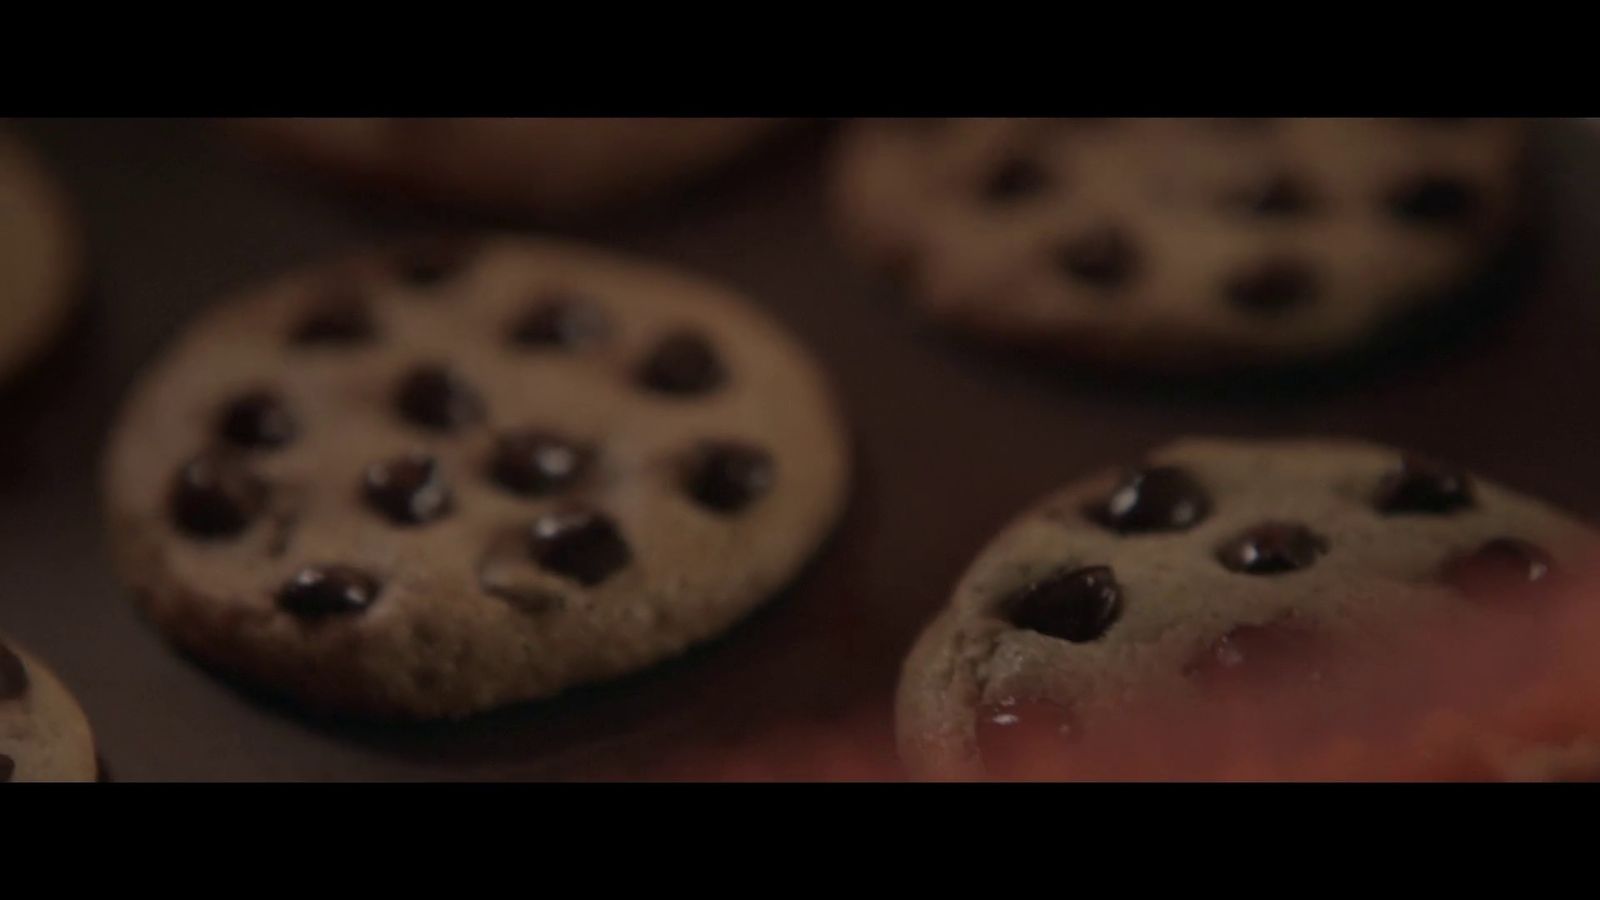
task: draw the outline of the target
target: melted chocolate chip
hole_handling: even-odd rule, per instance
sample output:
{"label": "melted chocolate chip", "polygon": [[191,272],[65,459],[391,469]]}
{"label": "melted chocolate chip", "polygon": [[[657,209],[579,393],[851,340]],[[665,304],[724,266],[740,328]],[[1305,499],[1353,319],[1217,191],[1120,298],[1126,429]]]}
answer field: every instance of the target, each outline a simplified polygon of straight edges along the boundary
{"label": "melted chocolate chip", "polygon": [[415,452],[387,461],[373,464],[367,468],[364,478],[365,495],[370,505],[396,524],[405,525],[423,524],[439,519],[450,511],[452,500],[451,491],[436,460],[429,455]]}
{"label": "melted chocolate chip", "polygon": [[610,335],[611,327],[608,318],[595,304],[583,298],[559,296],[542,299],[527,310],[511,326],[511,339],[515,344],[533,348],[577,349],[602,342]]}
{"label": "melted chocolate chip", "polygon": [[29,686],[29,680],[26,669],[19,657],[3,643],[0,643],[0,701],[7,701],[19,698],[26,692]]}
{"label": "melted chocolate chip", "polygon": [[1280,173],[1262,182],[1236,191],[1226,197],[1226,206],[1241,212],[1264,217],[1288,217],[1306,214],[1314,208],[1315,203],[1308,189],[1301,181],[1286,173]]}
{"label": "melted chocolate chip", "polygon": [[277,597],[280,607],[296,616],[311,618],[360,612],[372,606],[381,590],[377,579],[362,570],[347,566],[333,565],[309,567],[303,569],[281,588]]}
{"label": "melted chocolate chip", "polygon": [[1445,175],[1427,175],[1399,185],[1388,196],[1388,207],[1394,216],[1410,223],[1424,225],[1450,224],[1467,218],[1475,212],[1479,201],[1477,190],[1471,182],[1461,178]]}
{"label": "melted chocolate chip", "polygon": [[169,496],[170,511],[178,527],[191,536],[199,538],[228,538],[242,533],[264,508],[267,491],[265,484],[238,459],[232,456],[213,452],[200,455],[184,465],[177,474]]}
{"label": "melted chocolate chip", "polygon": [[1405,456],[1396,470],[1386,475],[1381,483],[1376,503],[1379,510],[1387,514],[1449,514],[1472,506],[1474,501],[1470,479],[1465,473],[1416,456]]}
{"label": "melted chocolate chip", "polygon": [[249,448],[277,448],[289,443],[297,434],[296,421],[281,398],[270,391],[259,390],[244,394],[230,402],[222,411],[218,428],[223,437],[238,446]]}
{"label": "melted chocolate chip", "polygon": [[767,493],[776,481],[775,463],[768,452],[758,447],[734,442],[717,441],[704,443],[697,451],[688,471],[686,485],[689,495],[702,506],[718,512],[731,513],[742,510]]}
{"label": "melted chocolate chip", "polygon": [[588,586],[597,585],[628,564],[632,558],[631,551],[614,523],[604,515],[588,511],[570,511],[548,514],[536,520],[530,530],[529,553],[536,563],[545,569]]}
{"label": "melted chocolate chip", "polygon": [[396,402],[401,415],[413,424],[436,431],[449,431],[481,421],[485,415],[485,407],[481,395],[453,372],[441,366],[426,364],[414,368],[403,377],[396,395]]}
{"label": "melted chocolate chip", "polygon": [[0,783],[10,782],[15,772],[15,764],[13,759],[4,753],[0,753]]}
{"label": "melted chocolate chip", "polygon": [[1104,635],[1121,613],[1121,590],[1108,566],[1094,566],[1068,571],[1060,571],[1013,593],[1004,602],[1005,615],[1014,626],[1076,643],[1092,641]]}
{"label": "melted chocolate chip", "polygon": [[985,200],[992,204],[1001,205],[1009,204],[1044,192],[1051,184],[1050,173],[1036,160],[1022,155],[1005,159],[987,178],[982,189]]}
{"label": "melted chocolate chip", "polygon": [[491,474],[495,481],[511,491],[528,496],[540,496],[563,490],[578,480],[590,465],[593,455],[591,448],[547,431],[531,429],[503,435],[499,438],[491,465]]}
{"label": "melted chocolate chip", "polygon": [[1277,258],[1267,260],[1244,269],[1229,278],[1224,289],[1228,300],[1236,307],[1246,312],[1263,317],[1275,316],[1302,306],[1315,299],[1319,289],[1315,271],[1307,264],[1296,259]]}
{"label": "melted chocolate chip", "polygon": [[1108,527],[1123,533],[1184,530],[1193,526],[1208,514],[1210,507],[1209,497],[1194,478],[1182,468],[1171,466],[1159,466],[1134,471],[1122,480],[1096,512],[1099,520]]}
{"label": "melted chocolate chip", "polygon": [[359,295],[352,292],[334,294],[324,299],[298,322],[290,336],[294,343],[306,345],[346,345],[362,343],[372,339],[377,331],[368,303]]}
{"label": "melted chocolate chip", "polygon": [[1473,552],[1450,561],[1444,569],[1443,580],[1470,597],[1477,599],[1494,599],[1527,593],[1528,586],[1545,581],[1555,575],[1555,566],[1549,555],[1537,546],[1519,539],[1502,537],[1490,540]]}
{"label": "melted chocolate chip", "polygon": [[1040,700],[1018,700],[1010,697],[979,707],[975,724],[975,738],[985,771],[995,778],[1040,778],[1057,774],[1063,753],[1077,735],[1079,727],[1069,710],[1052,702]]}
{"label": "melted chocolate chip", "polygon": [[1317,557],[1327,551],[1327,541],[1302,525],[1292,523],[1268,522],[1256,526],[1228,542],[1219,550],[1217,555],[1222,564],[1232,571],[1251,574],[1278,574],[1307,568],[1315,562]]}
{"label": "melted chocolate chip", "polygon": [[1137,252],[1131,241],[1119,230],[1108,226],[1087,233],[1065,243],[1058,252],[1057,261],[1062,270],[1079,280],[1096,287],[1109,289],[1123,284],[1131,277],[1137,264]]}
{"label": "melted chocolate chip", "polygon": [[721,386],[727,380],[727,374],[716,352],[706,339],[695,333],[679,332],[668,336],[655,346],[638,371],[638,382],[651,390],[670,394],[687,395],[707,393]]}
{"label": "melted chocolate chip", "polygon": [[401,251],[393,260],[393,270],[400,279],[415,287],[433,287],[455,277],[470,264],[475,254],[475,248],[467,242],[451,239],[438,239],[417,242]]}

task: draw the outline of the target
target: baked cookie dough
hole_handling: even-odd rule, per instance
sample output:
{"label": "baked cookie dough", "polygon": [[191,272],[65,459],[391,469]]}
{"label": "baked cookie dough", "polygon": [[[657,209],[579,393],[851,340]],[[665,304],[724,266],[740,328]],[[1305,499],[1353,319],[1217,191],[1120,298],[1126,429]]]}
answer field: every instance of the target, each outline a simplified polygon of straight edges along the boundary
{"label": "baked cookie dough", "polygon": [[0,382],[5,381],[46,348],[68,320],[80,276],[81,259],[76,227],[58,187],[16,135],[0,123]]}
{"label": "baked cookie dough", "polygon": [[97,779],[97,762],[90,727],[76,700],[54,674],[15,643],[0,634],[0,782],[91,782]]}

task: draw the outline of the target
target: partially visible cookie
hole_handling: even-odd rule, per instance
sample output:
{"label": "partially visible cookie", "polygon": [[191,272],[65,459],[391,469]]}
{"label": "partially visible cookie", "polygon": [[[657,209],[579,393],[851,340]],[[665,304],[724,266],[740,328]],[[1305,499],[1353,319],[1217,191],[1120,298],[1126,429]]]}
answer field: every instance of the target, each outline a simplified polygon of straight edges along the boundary
{"label": "partially visible cookie", "polygon": [[896,708],[901,755],[914,775],[930,778],[984,777],[989,742],[1004,752],[1008,731],[1027,718],[1062,732],[1062,741],[1087,732],[1133,697],[1158,692],[1198,696],[1244,671],[1271,678],[1274,667],[1292,659],[1305,665],[1333,647],[1380,646],[1399,622],[1423,613],[1450,614],[1544,590],[1591,558],[1597,533],[1547,505],[1450,466],[1364,443],[1329,440],[1258,442],[1188,439],[1157,450],[1134,468],[1101,473],[1056,492],[997,536],[969,567],[949,604],[926,629],[904,666]]}
{"label": "partially visible cookie", "polygon": [[54,181],[16,136],[0,125],[0,382],[6,379],[33,358],[40,354],[69,318],[80,273],[80,249],[74,223],[62,195]]}
{"label": "partially visible cookie", "polygon": [[931,319],[962,331],[1080,359],[1157,369],[1217,369],[1318,360],[1364,346],[1413,310],[1456,293],[1484,269],[1515,225],[1523,126],[1514,121],[1485,119],[905,119],[856,122],[842,137],[833,189],[846,240],[869,260],[898,274],[913,302]]}
{"label": "partially visible cookie", "polygon": [[299,272],[219,304],[182,334],[135,387],[115,428],[105,470],[110,532],[120,571],[153,621],[191,654],[321,710],[426,719],[464,715],[644,668],[722,632],[788,582],[818,547],[843,505],[849,473],[844,429],[818,364],[796,342],[736,293],[676,271],[573,245],[508,237],[419,245]]}
{"label": "partially visible cookie", "polygon": [[779,120],[751,118],[326,118],[242,120],[238,127],[267,146],[318,168],[379,188],[408,194],[436,203],[494,209],[566,214],[627,202],[723,164],[778,128]]}
{"label": "partially visible cookie", "polygon": [[14,643],[0,635],[0,782],[88,782],[96,780],[97,764],[90,727],[78,703],[52,672]]}

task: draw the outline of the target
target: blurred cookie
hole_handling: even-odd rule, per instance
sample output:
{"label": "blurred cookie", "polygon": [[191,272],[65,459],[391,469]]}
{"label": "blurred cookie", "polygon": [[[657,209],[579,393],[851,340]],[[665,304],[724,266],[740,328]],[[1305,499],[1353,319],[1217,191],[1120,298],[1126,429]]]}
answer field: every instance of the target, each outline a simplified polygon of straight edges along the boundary
{"label": "blurred cookie", "polygon": [[416,247],[298,273],[220,305],[186,331],[135,388],[116,427],[106,466],[110,532],[120,570],[152,620],[192,654],[319,708],[363,714],[424,718],[460,716],[644,668],[725,630],[790,580],[824,538],[846,498],[847,458],[843,427],[815,360],[739,295],[685,274],[577,246],[504,238]]}
{"label": "blurred cookie", "polygon": [[1035,730],[1093,733],[1097,720],[1133,696],[1154,691],[1197,692],[1245,675],[1272,677],[1288,659],[1312,667],[1324,650],[1373,642],[1401,617],[1513,603],[1525,592],[1544,592],[1593,551],[1596,533],[1553,508],[1446,465],[1363,443],[1328,440],[1253,442],[1187,439],[1155,451],[1137,468],[1102,473],[1056,492],[997,536],[968,569],[949,604],[924,632],[904,666],[896,708],[901,755],[914,775],[933,778],[996,774],[991,748],[1005,756],[1009,730],[1023,724]]}
{"label": "blurred cookie", "polygon": [[331,173],[435,203],[512,211],[574,213],[633,200],[721,165],[776,130],[780,120],[749,118],[387,118],[341,119],[242,119],[237,127],[267,147]]}
{"label": "blurred cookie", "polygon": [[1513,228],[1524,130],[1517,121],[1464,119],[913,119],[861,121],[845,131],[838,155],[833,193],[846,237],[866,258],[897,273],[914,302],[932,319],[971,333],[1072,357],[1155,369],[1224,368],[1320,359],[1361,346],[1419,307],[1452,295],[1478,275]]}
{"label": "blurred cookie", "polygon": [[0,635],[0,782],[88,782],[96,780],[97,763],[89,724],[77,702],[52,672],[14,643]]}
{"label": "blurred cookie", "polygon": [[80,274],[81,261],[76,230],[66,204],[54,181],[13,133],[0,124],[0,382],[41,353],[68,320]]}

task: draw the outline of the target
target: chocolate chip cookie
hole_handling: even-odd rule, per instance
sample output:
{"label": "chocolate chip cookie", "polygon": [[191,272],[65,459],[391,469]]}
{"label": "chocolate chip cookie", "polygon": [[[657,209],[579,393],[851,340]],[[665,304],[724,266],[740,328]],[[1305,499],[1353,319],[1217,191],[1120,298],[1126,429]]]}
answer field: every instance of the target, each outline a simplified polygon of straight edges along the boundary
{"label": "chocolate chip cookie", "polygon": [[968,569],[949,604],[926,629],[904,666],[896,707],[902,757],[915,776],[968,778],[996,774],[989,747],[1004,755],[1009,732],[1024,722],[1069,741],[1136,695],[1157,691],[1197,694],[1245,670],[1266,672],[1287,657],[1304,663],[1324,647],[1378,645],[1404,616],[1482,609],[1484,604],[1539,603],[1541,594],[1593,556],[1597,533],[1548,506],[1443,463],[1368,444],[1336,440],[1260,442],[1186,439],[1156,451],[1134,467],[1100,473],[1052,495],[997,536]]}
{"label": "chocolate chip cookie", "polygon": [[97,762],[89,724],[75,699],[52,672],[13,642],[0,635],[0,782],[90,782],[96,780]]}
{"label": "chocolate chip cookie", "polygon": [[572,245],[507,237],[424,243],[297,273],[219,305],[186,331],[137,384],[116,426],[105,468],[110,532],[120,570],[154,623],[195,656],[322,710],[431,719],[465,715],[640,669],[719,634],[789,581],[823,540],[846,496],[848,462],[843,427],[818,365],[789,336],[731,291],[667,269]]}
{"label": "chocolate chip cookie", "polygon": [[0,126],[0,380],[4,380],[37,355],[61,329],[68,319],[80,275],[81,261],[76,228],[65,201],[52,179],[14,134]]}
{"label": "chocolate chip cookie", "polygon": [[1325,359],[1365,345],[1423,306],[1459,294],[1507,239],[1515,222],[1523,128],[1515,121],[1482,119],[1322,119],[982,119],[861,121],[846,131],[838,154],[834,194],[845,236],[867,259],[896,273],[914,302],[934,321],[977,335],[1086,360],[1158,369],[1213,369]]}
{"label": "chocolate chip cookie", "polygon": [[771,133],[781,124],[778,120],[750,118],[324,118],[243,120],[237,128],[268,149],[378,189],[393,190],[435,203],[537,213],[573,213],[629,201],[721,165]]}

